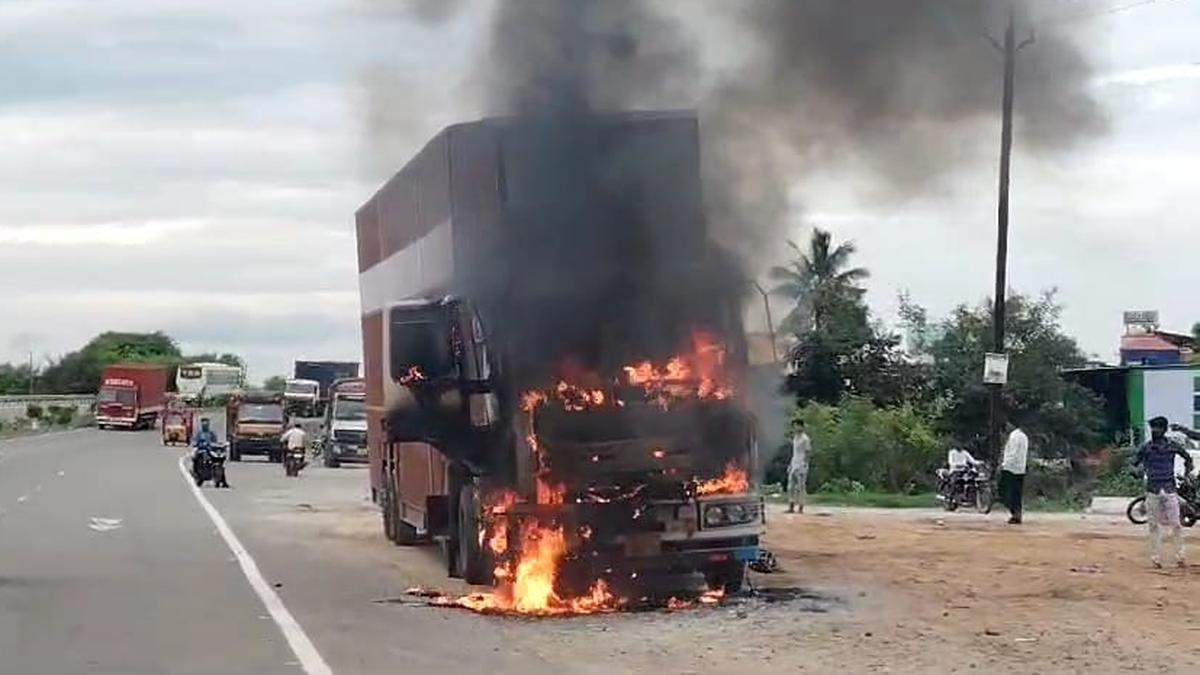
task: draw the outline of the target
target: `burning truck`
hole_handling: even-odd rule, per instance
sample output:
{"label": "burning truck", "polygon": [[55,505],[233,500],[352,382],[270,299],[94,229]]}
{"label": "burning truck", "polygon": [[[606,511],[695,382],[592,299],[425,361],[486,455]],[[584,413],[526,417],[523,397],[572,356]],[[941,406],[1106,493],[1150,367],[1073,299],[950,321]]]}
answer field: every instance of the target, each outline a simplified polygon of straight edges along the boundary
{"label": "burning truck", "polygon": [[488,119],[445,129],[359,209],[356,215],[372,493],[381,508],[385,533],[397,544],[441,542],[451,575],[497,588],[447,602],[483,611],[553,614],[619,609],[633,581],[664,573],[699,572],[713,591],[734,592],[741,587],[747,562],[755,559],[765,523],[763,502],[753,483],[757,458],[755,426],[742,397],[747,358],[741,311],[745,281],[730,257],[709,238],[702,205],[698,120],[689,112],[654,112],[560,118],[522,117]]}

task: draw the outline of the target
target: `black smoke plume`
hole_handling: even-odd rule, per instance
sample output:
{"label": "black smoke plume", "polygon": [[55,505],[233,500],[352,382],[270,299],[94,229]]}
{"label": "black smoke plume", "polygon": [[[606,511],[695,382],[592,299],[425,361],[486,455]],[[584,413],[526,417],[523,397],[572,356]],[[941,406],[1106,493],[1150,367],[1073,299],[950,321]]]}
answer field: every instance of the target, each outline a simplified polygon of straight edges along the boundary
{"label": "black smoke plume", "polygon": [[[875,180],[875,189],[863,198],[899,200],[932,188],[966,163],[986,161],[998,129],[1002,60],[984,36],[1002,37],[1009,3],[998,0],[702,0],[673,4],[660,0],[497,0],[491,4],[490,34],[472,79],[488,114],[569,114],[657,107],[698,108],[703,123],[708,216],[716,238],[743,254],[754,273],[782,240],[793,205],[789,195],[810,173],[828,166],[854,168]],[[1105,130],[1105,115],[1087,89],[1093,68],[1060,22],[1040,22],[1032,12],[1036,0],[1014,2],[1021,38],[1036,28],[1038,40],[1019,56],[1016,113],[1020,147],[1024,150],[1047,153],[1062,150]],[[374,4],[409,9],[417,16],[435,23],[473,3],[374,0]]]}

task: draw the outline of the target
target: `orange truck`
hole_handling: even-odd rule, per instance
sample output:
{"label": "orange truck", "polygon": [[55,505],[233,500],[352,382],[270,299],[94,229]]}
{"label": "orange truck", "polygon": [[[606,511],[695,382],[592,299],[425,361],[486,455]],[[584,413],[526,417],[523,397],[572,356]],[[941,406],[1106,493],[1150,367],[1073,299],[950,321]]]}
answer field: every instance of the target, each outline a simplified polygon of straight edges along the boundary
{"label": "orange truck", "polygon": [[149,429],[153,427],[164,408],[170,368],[164,365],[136,363],[123,363],[108,366],[103,370],[96,408],[96,423],[99,428]]}
{"label": "orange truck", "polygon": [[763,503],[753,481],[757,468],[756,429],[742,396],[748,356],[741,318],[745,283],[709,236],[701,206],[698,121],[693,114],[669,112],[592,117],[569,129],[544,129],[540,121],[512,117],[457,125],[443,131],[357,211],[356,222],[372,494],[382,509],[385,533],[396,543],[442,542],[450,574],[485,583],[530,541],[531,521],[562,536],[563,579],[632,578],[643,570],[698,572],[729,591],[740,587],[746,563],[756,557],[765,522]]}

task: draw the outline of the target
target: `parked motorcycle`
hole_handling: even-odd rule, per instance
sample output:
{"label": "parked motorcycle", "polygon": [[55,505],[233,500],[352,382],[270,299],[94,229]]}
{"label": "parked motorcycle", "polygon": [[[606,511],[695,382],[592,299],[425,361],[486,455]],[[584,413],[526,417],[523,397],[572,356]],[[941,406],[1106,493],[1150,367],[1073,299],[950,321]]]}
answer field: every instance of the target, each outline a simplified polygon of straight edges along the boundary
{"label": "parked motorcycle", "polygon": [[947,511],[954,511],[961,507],[974,508],[977,512],[985,514],[990,513],[993,503],[992,487],[987,469],[982,466],[970,466],[957,472],[944,468],[938,469],[938,496]]}
{"label": "parked motorcycle", "polygon": [[[1180,523],[1186,527],[1192,527],[1200,518],[1200,478],[1193,476],[1185,476],[1180,479],[1177,490],[1180,512]],[[1145,504],[1145,494],[1132,499],[1126,510],[1127,518],[1134,524],[1141,525],[1147,522],[1148,516]]]}
{"label": "parked motorcycle", "polygon": [[206,481],[211,480],[216,488],[226,488],[230,487],[226,479],[225,466],[227,455],[227,446],[223,444],[212,444],[206,452],[201,452],[193,468],[193,477],[197,487],[201,487]]}

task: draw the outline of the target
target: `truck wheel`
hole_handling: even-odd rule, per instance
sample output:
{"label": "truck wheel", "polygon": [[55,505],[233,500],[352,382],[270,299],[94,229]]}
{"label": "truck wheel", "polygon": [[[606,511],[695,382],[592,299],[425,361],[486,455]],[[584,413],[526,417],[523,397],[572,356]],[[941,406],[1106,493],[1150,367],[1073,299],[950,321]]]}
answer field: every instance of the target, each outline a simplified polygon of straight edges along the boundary
{"label": "truck wheel", "polygon": [[464,485],[459,493],[456,535],[456,566],[458,575],[470,584],[482,585],[492,583],[486,551],[479,541],[480,521],[480,510],[475,487],[471,485]]}
{"label": "truck wheel", "polygon": [[746,563],[735,560],[713,564],[703,570],[706,583],[710,589],[724,589],[726,594],[735,594],[741,591],[745,577]]}
{"label": "truck wheel", "polygon": [[325,443],[322,451],[324,466],[328,468],[337,468],[340,466],[340,462],[332,445],[328,443]]}
{"label": "truck wheel", "polygon": [[241,462],[241,452],[239,447],[236,441],[230,443],[229,453],[231,461],[237,462]]}

